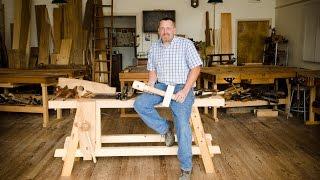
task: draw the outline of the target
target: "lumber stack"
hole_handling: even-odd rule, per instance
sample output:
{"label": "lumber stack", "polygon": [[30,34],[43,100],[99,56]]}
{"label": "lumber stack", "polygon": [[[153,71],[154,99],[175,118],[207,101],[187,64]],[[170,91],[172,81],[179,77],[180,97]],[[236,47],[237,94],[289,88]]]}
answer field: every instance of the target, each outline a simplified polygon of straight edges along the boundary
{"label": "lumber stack", "polygon": [[74,0],[69,0],[67,4],[63,6],[63,14],[64,12],[63,21],[63,38],[73,39],[71,40],[75,43],[73,43],[73,47],[71,51],[69,63],[76,64],[83,64],[83,51],[85,48],[86,41],[86,37],[87,35],[83,29],[82,24],[82,1]]}
{"label": "lumber stack", "polygon": [[14,11],[14,21],[13,32],[12,47],[12,51],[8,51],[9,56],[9,67],[14,68],[23,68],[27,67],[29,58],[29,54],[30,50],[29,44],[30,30],[31,2],[30,0],[15,0],[14,3],[15,10]]}
{"label": "lumber stack", "polygon": [[[9,62],[9,68],[31,68],[35,66],[44,66],[52,64],[62,65],[77,64],[84,64],[84,57],[83,52],[88,49],[88,43],[87,36],[88,38],[90,29],[88,30],[84,28],[82,20],[82,1],[74,0],[69,0],[68,3],[62,6],[58,6],[49,11],[47,8],[53,8],[48,6],[47,2],[43,2],[43,4],[36,4],[33,9],[31,0],[14,0],[14,20],[12,34],[12,49],[8,50]],[[35,11],[36,19],[38,50],[36,51],[32,51],[32,58],[30,58],[30,20],[31,10]],[[92,17],[87,17],[86,22],[87,20]],[[52,19],[48,18],[52,16]]]}

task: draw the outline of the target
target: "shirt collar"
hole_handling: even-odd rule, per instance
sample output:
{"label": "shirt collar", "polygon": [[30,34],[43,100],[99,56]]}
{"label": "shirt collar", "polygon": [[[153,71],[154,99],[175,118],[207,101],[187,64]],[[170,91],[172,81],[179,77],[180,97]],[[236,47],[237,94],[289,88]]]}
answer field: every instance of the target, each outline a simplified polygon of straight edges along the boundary
{"label": "shirt collar", "polygon": [[[173,41],[171,41],[169,46],[175,43],[178,39],[176,35],[175,34],[172,40]],[[161,38],[160,37],[159,42],[162,48],[163,46],[164,48],[164,45]]]}

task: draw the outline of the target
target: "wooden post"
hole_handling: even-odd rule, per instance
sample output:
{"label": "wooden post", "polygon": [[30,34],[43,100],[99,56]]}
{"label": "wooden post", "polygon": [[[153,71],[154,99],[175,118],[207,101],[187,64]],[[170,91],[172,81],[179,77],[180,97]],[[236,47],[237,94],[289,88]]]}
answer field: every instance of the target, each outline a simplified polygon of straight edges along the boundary
{"label": "wooden post", "polygon": [[[206,79],[204,79],[204,88],[207,89],[208,89],[208,80]],[[208,107],[205,107],[204,110],[204,114],[208,114]]]}
{"label": "wooden post", "polygon": [[47,127],[47,126],[49,122],[49,118],[48,103],[48,98],[47,85],[42,83],[41,85],[42,89],[42,93],[43,109],[43,127]]}
{"label": "wooden post", "polygon": [[[73,166],[76,152],[79,144],[80,148],[83,155],[84,160],[91,160],[93,157],[93,161],[96,162],[95,153],[95,147],[94,143],[96,142],[96,136],[95,132],[96,128],[95,126],[96,116],[95,117],[96,109],[96,104],[94,100],[86,100],[82,101],[78,101],[78,106],[75,117],[70,138],[67,147],[66,151],[66,155],[64,158],[64,163],[62,171],[61,176],[70,176],[72,171]],[[101,142],[100,145],[101,147]]]}
{"label": "wooden post", "polygon": [[316,122],[315,119],[315,115],[313,111],[313,107],[312,104],[314,100],[315,102],[316,94],[316,88],[314,85],[310,87],[310,95],[309,110],[309,120],[305,122],[305,124],[310,125],[320,124],[318,123],[320,122]]}
{"label": "wooden post", "polygon": [[57,119],[61,119],[62,117],[62,109],[57,109]]}
{"label": "wooden post", "polygon": [[201,120],[200,114],[198,108],[196,107],[192,107],[191,120],[192,126],[193,124],[195,139],[196,141],[199,145],[200,151],[206,172],[207,173],[215,173],[215,171],[211,157],[206,139],[203,126]]}
{"label": "wooden post", "polygon": [[288,114],[290,113],[290,107],[291,101],[290,103],[291,97],[291,85],[288,78],[287,80],[286,78],[286,82],[288,94],[286,98],[285,113]]}
{"label": "wooden post", "polygon": [[[124,81],[120,81],[120,91],[122,91],[122,90],[125,86],[125,82]],[[125,115],[125,109],[123,108],[122,107],[120,111],[121,111],[120,117],[124,117]]]}
{"label": "wooden post", "polygon": [[[213,107],[213,118],[215,122],[218,122],[219,120],[217,116],[217,107]],[[213,85],[213,89],[215,90],[219,89],[217,87],[217,85],[215,82]]]}
{"label": "wooden post", "polygon": [[64,159],[64,163],[62,171],[61,176],[70,176],[73,167],[76,150],[77,150],[79,141],[79,130],[76,126],[75,128],[75,123],[80,122],[80,120],[82,113],[80,110],[77,110],[74,121],[70,138],[70,140],[67,147],[67,151],[66,155]]}

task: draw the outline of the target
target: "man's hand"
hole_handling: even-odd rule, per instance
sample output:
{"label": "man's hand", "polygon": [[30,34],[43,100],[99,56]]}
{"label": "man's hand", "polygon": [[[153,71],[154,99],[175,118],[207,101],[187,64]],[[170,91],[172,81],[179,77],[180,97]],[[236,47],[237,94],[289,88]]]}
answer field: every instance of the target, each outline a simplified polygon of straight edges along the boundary
{"label": "man's hand", "polygon": [[186,100],[185,99],[189,92],[189,90],[184,88],[184,89],[181,90],[175,94],[175,100],[180,103],[182,103]]}
{"label": "man's hand", "polygon": [[175,100],[180,103],[183,103],[185,99],[188,94],[190,89],[193,88],[193,84],[196,82],[198,75],[199,77],[200,71],[200,66],[197,66],[195,67],[189,72],[187,82],[185,84],[184,88],[180,91],[175,94],[176,96]]}
{"label": "man's hand", "polygon": [[157,76],[156,71],[149,71],[148,78],[148,86],[154,87],[155,84],[157,80]]}
{"label": "man's hand", "polygon": [[155,82],[148,81],[147,85],[151,87],[154,87],[155,83]]}

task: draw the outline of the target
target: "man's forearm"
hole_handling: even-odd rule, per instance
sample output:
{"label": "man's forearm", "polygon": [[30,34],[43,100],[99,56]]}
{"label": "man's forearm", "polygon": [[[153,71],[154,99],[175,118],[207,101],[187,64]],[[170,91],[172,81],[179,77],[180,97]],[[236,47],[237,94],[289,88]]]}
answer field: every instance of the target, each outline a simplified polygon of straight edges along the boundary
{"label": "man's forearm", "polygon": [[156,71],[149,71],[148,78],[148,85],[153,86],[154,86],[154,85],[157,80],[157,76]]}
{"label": "man's forearm", "polygon": [[187,80],[185,84],[184,89],[188,91],[192,88],[198,77],[200,73],[200,66],[198,66],[190,70],[190,72],[189,72]]}

